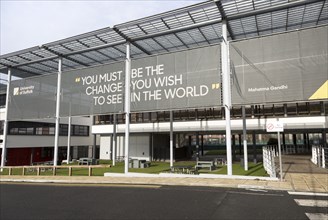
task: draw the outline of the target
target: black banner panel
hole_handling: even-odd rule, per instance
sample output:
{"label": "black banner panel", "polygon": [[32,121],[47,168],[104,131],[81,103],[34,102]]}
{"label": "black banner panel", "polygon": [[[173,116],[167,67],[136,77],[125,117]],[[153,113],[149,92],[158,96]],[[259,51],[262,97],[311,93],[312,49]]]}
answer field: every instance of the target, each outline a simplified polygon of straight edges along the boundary
{"label": "black banner panel", "polygon": [[327,47],[328,31],[327,26],[322,27],[258,38],[230,43],[231,68],[233,80],[232,93],[232,104],[240,104],[273,103],[298,101],[319,100],[328,99],[328,66]]}
{"label": "black banner panel", "polygon": [[123,112],[124,100],[124,85],[125,63],[123,62],[116,63],[87,68],[65,72],[62,73],[62,82],[61,84],[62,92],[60,115],[61,117],[68,116],[92,115]]}
{"label": "black banner panel", "polygon": [[166,110],[221,106],[220,79],[220,46],[213,46],[179,52],[145,58],[132,61],[131,88],[131,112],[147,111]]}
{"label": "black banner panel", "polygon": [[8,120],[38,119],[53,118],[55,117],[56,107],[56,100],[57,78],[57,74],[52,74],[50,75],[46,75],[17,80],[12,81],[10,87],[9,95],[8,112]]}

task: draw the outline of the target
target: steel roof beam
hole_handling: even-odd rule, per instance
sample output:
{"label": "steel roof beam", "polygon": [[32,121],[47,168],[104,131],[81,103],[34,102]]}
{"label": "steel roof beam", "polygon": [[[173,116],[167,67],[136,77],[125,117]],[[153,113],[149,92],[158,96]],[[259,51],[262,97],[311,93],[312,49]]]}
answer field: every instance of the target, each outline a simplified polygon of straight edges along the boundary
{"label": "steel roof beam", "polygon": [[[244,35],[253,34],[257,32],[254,31],[251,31],[247,32],[234,35],[236,36],[236,37]],[[268,28],[260,30],[260,32],[264,32],[272,30],[272,28]],[[245,39],[237,39],[234,41],[246,40],[254,38],[258,38],[255,36],[254,37]],[[297,26],[301,25],[302,23],[298,22],[300,23],[296,23],[290,26],[290,27]],[[271,34],[267,34],[263,36],[270,35],[283,33],[285,32],[278,32],[274,33],[274,32]],[[282,26],[277,26],[276,29],[281,29],[285,27],[285,25],[280,25]],[[314,21],[307,21],[309,22],[304,22],[303,24],[311,23]],[[299,30],[297,28],[293,30],[289,30],[288,32]],[[321,26],[317,26],[320,27],[325,26],[327,25],[319,25]],[[303,29],[308,29],[306,28],[305,28]],[[259,37],[261,37],[260,35]]]}
{"label": "steel roof beam", "polygon": [[[77,54],[84,57],[87,59],[89,59],[97,63],[104,64],[86,55],[81,53],[82,54]],[[71,51],[75,51],[72,49],[67,47],[67,46],[61,44],[59,45],[66,49]],[[87,46],[87,45],[83,43],[78,40],[76,41],[78,42],[84,46],[88,48],[90,46]],[[72,59],[74,59],[73,57]]]}
{"label": "steel roof beam", "polygon": [[[122,49],[117,48],[118,45],[116,46],[111,47],[116,50],[120,53],[125,54],[125,51],[120,50]],[[125,42],[126,42],[126,41],[125,40]]]}
{"label": "steel roof beam", "polygon": [[[43,65],[44,66],[52,69],[57,70],[56,68],[50,65],[43,63],[38,63],[39,65]],[[20,56],[22,55],[16,55],[22,59],[26,60],[27,61],[31,61],[33,60]]]}
{"label": "steel roof beam", "polygon": [[[244,12],[232,15],[226,17],[227,21],[232,20],[240,19],[246,17],[282,10],[290,8],[309,4],[322,1],[323,0],[299,0],[301,1],[290,2],[283,4],[275,6],[271,6],[270,8],[265,8],[259,9],[252,11]],[[198,28],[215,24],[219,23],[223,20],[221,19],[215,19],[194,24],[186,26],[168,30],[152,34],[146,36],[138,37],[130,39],[131,43],[137,41],[157,37],[166,35]],[[57,55],[33,61],[19,64],[15,65],[17,67],[34,63],[41,62],[54,59],[60,56],[65,56],[63,57],[69,56],[75,54],[101,49],[109,47],[114,47],[126,43],[127,39],[126,40],[118,41],[118,42],[101,45],[89,48],[82,50],[60,55],[56,54]],[[42,48],[42,47],[35,47],[4,55],[0,56],[0,60],[1,59],[19,54],[30,52]],[[124,25],[116,25],[113,29],[119,30],[115,27],[123,26]],[[235,37],[238,35],[234,35]],[[46,44],[49,45],[51,44]],[[84,65],[86,64],[81,64]]]}
{"label": "steel roof beam", "polygon": [[3,55],[0,55],[0,59],[4,59],[6,58],[15,56],[26,53],[40,49],[40,47],[38,46],[34,46],[36,47],[33,47],[17,51]]}
{"label": "steel roof beam", "polygon": [[[209,45],[210,43],[200,28],[198,28],[199,31],[203,37],[207,42]],[[189,11],[188,10],[188,14],[190,18],[193,22],[195,25],[196,22],[192,16],[191,15]]]}
{"label": "steel roof beam", "polygon": [[[185,47],[189,48],[188,45],[185,44],[183,40],[182,42],[182,40],[175,32],[171,33],[177,38],[178,38],[178,39]],[[170,26],[166,23],[164,19],[162,18],[161,20],[168,29],[171,30]]]}
{"label": "steel roof beam", "polygon": [[201,22],[199,23],[186,26],[173,29],[171,29],[164,31],[152,34],[150,34],[146,36],[138,37],[131,39],[132,41],[136,41],[143,40],[148,38],[152,38],[166,35],[173,34],[184,31],[187,31],[192,29],[196,29],[202,27],[219,23],[223,20],[221,19],[214,19],[209,21]]}
{"label": "steel roof beam", "polygon": [[270,13],[276,11],[287,9],[300,6],[306,5],[322,1],[323,0],[298,0],[300,1],[295,1],[282,4],[281,5],[271,6],[268,8],[263,8],[251,11],[243,12],[233,15],[227,16],[227,20],[234,20],[252,16],[258,15],[266,13]]}
{"label": "steel roof beam", "polygon": [[[255,21],[258,37],[260,35],[259,32],[258,23],[257,19],[257,15],[255,15]],[[256,11],[255,6],[254,0],[252,0],[252,4],[254,11],[255,9]]]}
{"label": "steel roof beam", "polygon": [[182,8],[176,9],[166,12],[154,15],[136,20],[120,24],[113,26],[119,28],[126,27],[142,23],[149,22],[153,21],[157,19],[166,18],[172,16],[174,16],[178,14],[182,14],[189,11],[194,10],[200,9],[207,6],[211,6],[213,4],[213,0],[199,3],[189,6],[187,6]]}
{"label": "steel roof beam", "polygon": [[[106,57],[115,61],[117,61],[117,59],[111,57],[99,51],[93,51],[96,52]],[[79,54],[83,56],[84,56],[89,59],[94,60],[92,61],[97,62],[103,64],[103,63],[92,58],[85,54]],[[90,48],[90,46],[84,43],[79,40],[76,41],[80,43],[83,45],[88,48]]]}
{"label": "steel roof beam", "polygon": [[[34,69],[38,71],[43,71],[45,70],[36,67],[30,66],[26,66],[26,67]],[[19,62],[12,60],[10,59],[12,58],[5,58],[5,60],[6,60],[13,63],[19,64]],[[4,63],[0,61],[1,64],[7,66],[7,67],[11,67],[13,66]],[[22,57],[19,56],[21,55],[18,55],[16,56],[22,59],[26,60],[28,60]],[[38,73],[32,72],[38,75],[41,75]],[[22,70],[20,71],[24,71],[26,70]],[[31,72],[29,71],[29,73],[33,73]]]}
{"label": "steel roof beam", "polygon": [[318,16],[318,18],[316,24],[317,25],[318,25],[321,15],[323,11],[324,6],[326,3],[327,2],[323,2],[320,12]]}
{"label": "steel roof beam", "polygon": [[226,25],[227,25],[227,29],[231,39],[234,40],[234,37],[233,32],[229,23],[224,9],[222,5],[221,1],[215,1],[215,3],[221,15],[222,20],[227,20]]}
{"label": "steel roof beam", "polygon": [[112,30],[110,27],[106,27],[98,30],[85,33],[64,39],[49,43],[45,44],[44,45],[44,46],[49,47],[54,46],[56,45],[65,43],[74,41],[80,39],[91,37],[96,35],[108,32]]}
{"label": "steel roof beam", "polygon": [[[42,65],[48,66],[54,68],[57,72],[58,68],[57,65],[59,64],[53,60],[49,60],[49,61],[54,62],[56,67],[53,67],[53,66],[42,63]],[[31,51],[30,53],[40,58],[45,58],[41,56],[40,55],[35,53],[36,52]],[[63,66],[70,67],[69,65],[63,64],[62,63]],[[31,62],[34,60],[30,60]]]}
{"label": "steel roof beam", "polygon": [[[126,43],[126,40],[122,40],[124,41],[121,41],[114,43],[102,45],[97,46],[84,49],[85,50],[76,51],[68,53],[66,53],[62,55],[55,55],[48,57],[42,58],[38,60],[34,60],[29,62],[21,63],[14,66],[16,67],[22,66],[24,65],[28,65],[34,63],[42,62],[50,60],[53,60],[59,57],[60,56],[68,56],[77,54],[92,51],[102,49],[110,47],[113,47]],[[43,46],[41,46],[37,48],[39,49]],[[121,51],[117,49],[118,48],[114,48],[116,49],[119,51]]]}
{"label": "steel roof beam", "polygon": [[134,41],[133,41],[119,30],[118,28],[114,27],[113,30],[116,31],[117,35],[118,34],[129,42],[134,46],[136,47],[143,52],[148,55],[150,55],[152,54],[139,45]]}
{"label": "steel roof beam", "polygon": [[66,54],[62,54],[55,51],[51,49],[44,45],[41,47],[48,51],[58,56],[58,57],[62,57],[66,59],[81,65],[85,66],[89,66],[89,65],[77,60],[73,58],[68,57],[68,55]]}
{"label": "steel roof beam", "polygon": [[[226,19],[228,21],[235,20],[243,18],[272,12],[286,9],[290,8],[304,5],[322,1],[323,0],[302,0],[294,2],[289,2],[281,5],[275,6],[273,6],[269,8],[258,9],[253,11],[244,12],[233,15],[227,16]],[[172,34],[179,32],[185,31],[202,27],[216,24],[222,22],[221,18],[217,19],[215,19],[194,24],[186,26],[168,30],[152,34],[146,36],[138,37],[131,39],[132,41],[136,41],[165,35]]]}
{"label": "steel roof beam", "polygon": [[[38,76],[43,74],[28,71],[26,70],[20,69],[19,67],[13,66],[3,63],[0,61],[0,64],[4,65],[6,68],[10,68],[15,69],[19,71],[20,71],[33,75]],[[29,68],[34,68],[32,67],[31,67]],[[4,74],[6,74],[5,72]]]}
{"label": "steel roof beam", "polygon": [[[165,47],[159,42],[157,42],[159,41],[154,38],[151,39],[155,42],[161,47],[168,52],[170,51]],[[141,29],[140,30],[146,34],[148,34],[148,32],[146,32],[140,25],[136,25],[139,26],[137,27]]]}

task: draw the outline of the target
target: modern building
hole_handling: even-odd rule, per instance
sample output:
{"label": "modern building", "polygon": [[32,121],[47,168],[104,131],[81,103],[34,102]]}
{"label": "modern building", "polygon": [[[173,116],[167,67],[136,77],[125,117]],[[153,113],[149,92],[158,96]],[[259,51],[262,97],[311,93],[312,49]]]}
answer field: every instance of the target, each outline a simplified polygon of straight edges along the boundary
{"label": "modern building", "polygon": [[[213,57],[198,51],[210,49],[217,52],[217,64],[214,68],[217,73],[217,82],[211,85],[210,91],[218,90],[216,99],[220,103],[203,104],[184,105],[185,100],[170,107],[152,108],[133,106],[129,118],[130,136],[129,157],[148,160],[170,160],[172,143],[174,160],[192,159],[195,154],[203,155],[212,150],[225,149],[231,131],[232,158],[236,159],[243,154],[243,133],[246,125],[248,150],[254,153],[249,159],[261,159],[257,150],[277,136],[266,131],[267,122],[279,120],[284,123],[285,129],[281,136],[283,145],[293,146],[296,152],[310,153],[311,144],[320,144],[327,149],[328,135],[328,60],[327,56],[328,16],[328,0],[292,1],[209,1],[121,24],[54,42],[0,56],[0,71],[6,74],[9,68],[13,76],[24,78],[35,76],[49,77],[45,73],[58,73],[58,59],[61,66],[63,77],[84,85],[91,72],[96,76],[95,71],[105,66],[119,73],[126,56],[126,44],[130,45],[130,55],[127,59],[132,59],[132,74],[138,74],[138,65],[148,59],[156,60],[153,71],[159,74],[161,66],[158,60],[185,53],[187,66],[189,57],[195,56],[199,59],[203,69],[211,65],[205,62]],[[69,93],[67,85],[63,85],[64,106],[61,111],[59,147],[67,148],[68,117],[74,115],[72,125],[72,133],[73,158],[84,156],[95,156],[95,145],[99,145],[99,159],[112,159],[114,150],[114,158],[119,159],[125,156],[126,114],[119,96],[115,99],[111,96],[110,103],[119,100],[114,109],[106,110],[100,107],[92,106],[93,100],[78,97],[80,90]],[[53,147],[55,128],[55,120],[37,116],[32,120],[16,120],[23,117],[16,109],[9,120],[7,148],[7,164],[17,164],[18,155],[28,155],[23,161],[32,161],[39,155],[52,155],[46,149]],[[88,95],[101,92],[93,87],[83,91]],[[194,90],[183,93],[196,97],[203,92]],[[176,70],[184,59],[176,58]],[[56,101],[50,103],[53,107],[52,118],[55,113]],[[207,78],[199,75],[198,82]],[[98,142],[94,143],[94,135],[98,136]],[[102,103],[99,98],[93,105]],[[229,79],[224,75],[225,67]],[[226,94],[230,94],[230,101],[226,98]],[[39,115],[46,115],[41,109]],[[231,85],[231,89],[226,89],[226,85]],[[3,94],[0,100],[4,104]],[[203,103],[200,98],[196,102]]]}
{"label": "modern building", "polygon": [[[9,122],[7,137],[7,161],[6,165],[10,166],[25,165],[29,165],[47,161],[52,161],[54,156],[54,146],[55,124],[53,119],[45,119],[41,120],[14,121]],[[94,146],[93,136],[91,133],[92,117],[76,117],[71,119],[71,136],[68,137],[68,129],[69,122],[67,118],[62,118],[60,125],[59,160],[67,160],[67,154],[68,138],[70,139],[70,159],[77,159],[81,157],[93,157],[94,153],[99,153],[99,145],[96,152]],[[0,109],[0,147],[3,148],[3,130],[5,114],[5,107],[3,102]],[[0,97],[5,97],[5,94],[1,94]]]}

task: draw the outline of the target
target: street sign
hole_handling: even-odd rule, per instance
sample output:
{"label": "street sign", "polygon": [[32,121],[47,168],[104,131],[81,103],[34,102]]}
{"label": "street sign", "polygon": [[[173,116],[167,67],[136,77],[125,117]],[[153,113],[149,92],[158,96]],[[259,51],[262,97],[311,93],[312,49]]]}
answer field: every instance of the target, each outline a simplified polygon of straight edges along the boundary
{"label": "street sign", "polygon": [[275,122],[268,122],[266,126],[266,131],[269,132],[283,132],[284,130],[284,125],[283,123],[278,121],[273,121]]}

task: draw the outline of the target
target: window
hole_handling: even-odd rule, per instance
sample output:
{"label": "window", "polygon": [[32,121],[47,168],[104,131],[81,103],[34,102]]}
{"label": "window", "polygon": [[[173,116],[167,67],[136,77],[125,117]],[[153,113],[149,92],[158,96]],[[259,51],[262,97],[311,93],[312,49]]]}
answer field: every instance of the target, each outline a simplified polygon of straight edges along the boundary
{"label": "window", "polygon": [[4,107],[6,103],[6,94],[0,94],[0,107]]}
{"label": "window", "polygon": [[72,134],[74,136],[89,136],[89,127],[87,126],[78,125],[74,125],[72,131],[73,129]]}
{"label": "window", "polygon": [[[9,134],[12,135],[55,135],[55,124],[51,123],[29,122],[15,121],[17,122],[10,122],[9,125]],[[72,125],[72,133],[70,134],[77,136],[89,136],[89,128],[88,126],[78,125]],[[59,135],[63,136],[67,136],[68,134],[68,125],[66,124],[60,124],[59,127]],[[3,131],[3,127],[2,125],[2,129]],[[0,126],[0,130],[1,132],[1,128]]]}
{"label": "window", "polygon": [[0,134],[3,134],[4,129],[3,131],[4,127],[4,121],[0,121]]}

